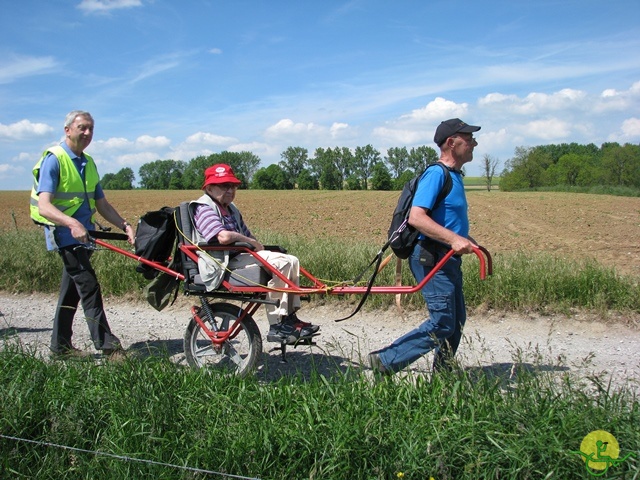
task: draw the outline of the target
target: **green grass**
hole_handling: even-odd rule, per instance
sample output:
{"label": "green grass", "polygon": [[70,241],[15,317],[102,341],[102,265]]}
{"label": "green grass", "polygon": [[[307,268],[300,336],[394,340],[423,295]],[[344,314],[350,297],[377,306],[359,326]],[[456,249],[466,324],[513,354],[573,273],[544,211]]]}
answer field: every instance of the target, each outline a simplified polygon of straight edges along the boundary
{"label": "green grass", "polygon": [[[470,308],[478,307],[511,310],[542,311],[548,313],[565,313],[574,308],[583,308],[604,313],[610,310],[640,312],[640,285],[636,279],[617,275],[613,269],[607,268],[590,260],[579,262],[543,254],[520,253],[494,256],[494,275],[483,281],[479,279],[479,264],[476,256],[466,256],[463,265],[465,281],[465,295]],[[41,232],[0,232],[0,251],[12,253],[0,256],[0,270],[7,273],[0,277],[0,290],[16,293],[58,292],[62,266],[57,254],[44,250]],[[318,278],[330,284],[356,278],[374,257],[380,246],[354,241],[337,244],[330,239],[322,238],[312,240],[260,231],[259,234],[265,244],[280,244],[300,258],[301,265]],[[142,300],[142,290],[148,281],[135,271],[136,261],[106,249],[94,252],[92,259],[105,296],[126,296]],[[376,285],[395,285],[395,258],[378,275]],[[367,301],[367,308],[377,308],[393,305],[394,295],[371,295]],[[423,309],[424,303],[419,293],[404,298],[404,305]],[[406,261],[403,265],[403,285],[415,284]],[[338,297],[329,295],[324,300],[356,303],[359,297]]]}
{"label": "green grass", "polygon": [[[551,376],[549,365],[516,368],[514,376],[471,367],[437,375],[373,380],[357,368],[327,378],[315,372],[287,377],[265,384],[254,379],[225,378],[201,371],[181,368],[163,357],[133,358],[122,364],[97,364],[93,362],[45,362],[15,346],[7,345],[0,352],[0,383],[5,397],[0,405],[0,433],[42,443],[32,444],[0,437],[0,477],[5,478],[77,478],[150,479],[217,478],[166,465],[156,465],[105,456],[99,452],[260,479],[390,479],[402,474],[404,479],[515,478],[586,478],[583,461],[574,453],[587,433],[604,427],[619,440],[622,455],[640,450],[640,403],[630,390],[609,388],[603,378],[590,378],[578,383],[568,377]],[[612,469],[619,478],[630,478],[638,471],[636,458]],[[97,453],[79,452],[44,444],[62,445]]]}

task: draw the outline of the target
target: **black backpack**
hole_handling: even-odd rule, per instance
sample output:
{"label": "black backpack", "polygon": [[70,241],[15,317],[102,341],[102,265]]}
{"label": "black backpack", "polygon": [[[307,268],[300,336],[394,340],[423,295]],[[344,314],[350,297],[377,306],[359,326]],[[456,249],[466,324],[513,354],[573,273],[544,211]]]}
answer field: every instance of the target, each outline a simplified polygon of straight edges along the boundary
{"label": "black backpack", "polygon": [[[174,208],[164,206],[159,211],[151,211],[144,214],[139,220],[136,231],[135,244],[135,254],[145,259],[162,263],[166,266],[168,261],[172,254],[176,238],[176,227],[174,217]],[[136,267],[136,271],[143,274],[146,279],[152,279],[160,273],[159,270],[141,263]]]}
{"label": "black backpack", "polygon": [[388,239],[389,245],[397,257],[404,260],[410,256],[417,242],[419,233],[415,228],[408,224],[408,219],[414,197],[420,180],[428,168],[438,164],[445,173],[445,183],[437,198],[434,206],[432,210],[435,210],[450,192],[452,188],[452,179],[448,168],[442,162],[436,162],[427,166],[424,172],[406,183],[404,186],[393,214],[391,224],[388,231]]}
{"label": "black backpack", "polygon": [[387,242],[381,248],[369,265],[354,279],[353,284],[358,283],[371,266],[375,264],[375,268],[367,283],[367,288],[359,303],[351,314],[347,316],[333,321],[340,322],[352,317],[359,311],[366,300],[370,292],[376,277],[381,268],[382,256],[385,250],[390,246],[398,259],[405,259],[409,257],[418,240],[419,232],[408,224],[409,214],[419,181],[427,169],[437,164],[445,171],[445,182],[442,189],[438,195],[433,209],[437,208],[452,189],[452,180],[448,167],[439,161],[428,165],[422,174],[417,176],[405,184],[393,214]]}

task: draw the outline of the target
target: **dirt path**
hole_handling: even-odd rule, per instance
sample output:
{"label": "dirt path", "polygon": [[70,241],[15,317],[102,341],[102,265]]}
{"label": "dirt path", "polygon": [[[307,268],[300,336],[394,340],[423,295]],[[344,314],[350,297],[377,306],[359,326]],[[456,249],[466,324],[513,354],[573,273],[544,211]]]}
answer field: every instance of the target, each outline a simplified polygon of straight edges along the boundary
{"label": "dirt path", "polygon": [[[610,378],[619,385],[627,382],[640,393],[640,328],[627,326],[621,321],[605,321],[586,314],[569,317],[545,317],[490,312],[481,314],[470,314],[458,357],[467,368],[480,368],[490,373],[509,375],[516,364],[526,367],[573,373],[581,378],[598,373],[606,380]],[[303,306],[300,317],[323,326],[316,346],[290,349],[287,363],[281,363],[279,353],[267,351],[274,345],[265,342],[265,354],[257,376],[265,380],[296,372],[307,373],[312,366],[328,376],[351,367],[359,368],[369,351],[382,347],[421,322],[423,312],[410,312],[402,318],[396,309],[364,312],[345,322],[335,324],[333,320],[349,313],[348,308],[331,306]],[[107,300],[107,312],[112,329],[128,349],[144,354],[154,351],[167,351],[175,362],[186,365],[182,351],[182,339],[189,317],[189,299],[182,297],[172,306],[159,313],[146,304]],[[0,292],[0,336],[4,342],[21,342],[30,352],[33,348],[39,355],[47,355],[56,296],[13,295]],[[74,341],[77,347],[93,351],[86,326],[80,317],[76,319]],[[428,373],[431,357],[427,356],[410,367],[414,373]],[[256,319],[261,331],[266,332],[266,321],[261,309]]]}

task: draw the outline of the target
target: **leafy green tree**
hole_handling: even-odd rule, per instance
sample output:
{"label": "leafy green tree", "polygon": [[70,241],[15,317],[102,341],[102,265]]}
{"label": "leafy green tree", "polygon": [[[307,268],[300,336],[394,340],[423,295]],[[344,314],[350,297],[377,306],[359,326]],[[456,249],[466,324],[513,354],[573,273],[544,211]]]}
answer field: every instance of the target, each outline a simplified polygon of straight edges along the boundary
{"label": "leafy green tree", "polygon": [[368,188],[368,181],[372,174],[373,168],[375,164],[381,162],[380,152],[375,149],[369,144],[364,147],[356,147],[354,157],[354,173],[360,177],[362,186],[366,191]]}
{"label": "leafy green tree", "polygon": [[170,180],[174,171],[178,171],[182,172],[186,167],[185,162],[172,160],[158,160],[142,165],[139,170],[140,184],[143,189],[156,190],[162,190],[169,189]]}
{"label": "leafy green tree", "polygon": [[352,174],[348,176],[345,182],[346,184],[346,189],[351,190],[362,190],[362,185],[360,177],[357,174],[353,173]]}
{"label": "leafy green tree", "polygon": [[409,155],[406,147],[392,147],[387,150],[386,162],[390,165],[392,174],[394,178],[398,178],[409,166]]}
{"label": "leafy green tree", "polygon": [[373,168],[371,180],[371,188],[374,190],[391,190],[393,185],[391,175],[389,171],[383,162],[378,162]]}
{"label": "leafy green tree", "polygon": [[115,174],[111,173],[105,173],[100,179],[100,183],[103,189],[111,190],[115,190],[117,188],[112,188],[111,184],[112,184]]}
{"label": "leafy green tree", "polygon": [[305,168],[299,173],[297,179],[297,183],[298,189],[303,190],[317,190],[319,187],[318,179],[313,175],[309,169]]}
{"label": "leafy green tree", "polygon": [[500,189],[505,191],[523,189],[532,189],[544,186],[545,177],[545,171],[552,163],[551,155],[547,149],[535,147],[530,148],[520,147],[516,147],[515,157],[507,161],[500,183]]}
{"label": "leafy green tree", "polygon": [[207,156],[200,155],[190,160],[184,170],[181,181],[183,189],[192,190],[201,189],[204,182],[204,172],[208,167],[213,165],[211,155]]}
{"label": "leafy green tree", "polygon": [[399,177],[393,180],[393,190],[402,190],[405,184],[416,176],[416,173],[412,170],[408,169],[403,172]]}
{"label": "leafy green tree", "polygon": [[250,184],[253,176],[259,167],[261,159],[249,151],[235,152],[224,151],[216,154],[212,154],[209,158],[214,162],[211,165],[219,163],[224,163],[230,165],[234,171],[234,173],[242,183],[241,188],[245,187]]}
{"label": "leafy green tree", "polygon": [[324,149],[319,147],[315,150],[314,157],[309,161],[313,172],[317,174],[321,190],[342,190],[342,179],[339,171],[336,166],[335,153],[331,148]]}
{"label": "leafy green tree", "polygon": [[282,160],[279,164],[282,169],[286,172],[289,177],[292,184],[296,183],[300,174],[308,163],[308,149],[301,147],[293,147],[289,146],[285,151],[281,153]]}
{"label": "leafy green tree", "polygon": [[251,189],[276,190],[292,189],[289,177],[285,170],[280,166],[276,164],[272,164],[267,167],[259,169],[254,175],[251,185]]}
{"label": "leafy green tree", "polygon": [[547,170],[548,184],[551,185],[558,185],[577,186],[581,171],[587,162],[586,159],[579,155],[574,153],[570,153],[564,155],[559,158],[558,162],[550,166]]}
{"label": "leafy green tree", "polygon": [[135,177],[132,169],[126,166],[115,174],[107,173],[101,179],[101,184],[104,189],[111,190],[129,190],[133,189],[133,184]]}
{"label": "leafy green tree", "polygon": [[333,156],[336,168],[339,173],[340,179],[340,188],[341,190],[347,177],[351,175],[354,170],[354,156],[350,149],[346,147],[336,147],[334,150],[334,156]]}
{"label": "leafy green tree", "polygon": [[426,146],[419,146],[410,150],[408,156],[408,165],[413,171],[415,175],[417,175],[423,172],[429,164],[434,163],[439,159],[438,153],[432,147]]}
{"label": "leafy green tree", "polygon": [[640,187],[640,145],[625,144],[624,146],[614,145],[607,146],[603,153],[602,161],[602,165],[606,174],[607,183],[614,186]]}
{"label": "leafy green tree", "polygon": [[171,175],[169,183],[169,189],[172,190],[179,190],[183,189],[182,184],[182,172],[178,171],[174,171]]}

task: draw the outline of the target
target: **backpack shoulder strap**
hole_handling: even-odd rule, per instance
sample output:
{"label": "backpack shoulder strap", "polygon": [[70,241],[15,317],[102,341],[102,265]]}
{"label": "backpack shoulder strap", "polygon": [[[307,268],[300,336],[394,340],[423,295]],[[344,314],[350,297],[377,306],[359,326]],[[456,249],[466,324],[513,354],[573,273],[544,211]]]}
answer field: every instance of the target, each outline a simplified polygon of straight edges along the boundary
{"label": "backpack shoulder strap", "polygon": [[432,210],[436,209],[448,195],[451,192],[453,184],[449,168],[441,162],[438,161],[427,166],[427,168],[435,165],[439,165],[442,169],[444,173],[445,178],[445,182],[443,186],[436,199],[436,201]]}

